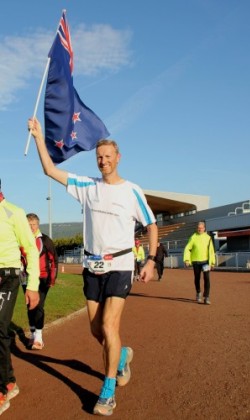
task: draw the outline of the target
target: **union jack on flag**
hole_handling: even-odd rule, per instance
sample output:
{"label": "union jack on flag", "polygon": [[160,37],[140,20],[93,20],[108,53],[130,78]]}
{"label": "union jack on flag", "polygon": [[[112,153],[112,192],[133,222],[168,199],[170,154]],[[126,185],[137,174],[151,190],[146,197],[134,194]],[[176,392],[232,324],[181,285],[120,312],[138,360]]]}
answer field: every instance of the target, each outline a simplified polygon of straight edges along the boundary
{"label": "union jack on flag", "polygon": [[62,162],[74,155],[82,151],[87,151],[95,148],[96,144],[100,139],[108,137],[110,134],[104,124],[96,114],[82,102],[73,84],[73,52],[69,28],[66,19],[65,11],[63,11],[55,39],[49,53],[50,61],[46,87],[45,92],[44,106],[45,136],[46,145],[53,162],[57,164]]}
{"label": "union jack on flag", "polygon": [[57,32],[60,38],[61,43],[62,45],[69,54],[70,57],[69,62],[70,67],[71,71],[71,75],[73,72],[73,51],[71,42],[71,38],[68,24],[67,23],[66,18],[65,11],[63,11],[62,18],[61,16],[59,27]]}

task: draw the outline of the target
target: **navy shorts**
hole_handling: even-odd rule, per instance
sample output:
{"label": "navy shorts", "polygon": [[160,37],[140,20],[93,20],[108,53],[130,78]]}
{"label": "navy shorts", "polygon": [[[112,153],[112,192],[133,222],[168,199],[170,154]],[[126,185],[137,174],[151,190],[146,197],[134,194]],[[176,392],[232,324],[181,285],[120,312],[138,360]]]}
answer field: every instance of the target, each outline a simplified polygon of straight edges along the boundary
{"label": "navy shorts", "polygon": [[87,300],[90,300],[98,302],[104,302],[106,298],[111,297],[119,297],[125,299],[128,295],[132,287],[133,271],[112,271],[105,273],[101,275],[97,275],[91,272],[85,267],[83,271],[83,275],[84,285],[83,290]]}

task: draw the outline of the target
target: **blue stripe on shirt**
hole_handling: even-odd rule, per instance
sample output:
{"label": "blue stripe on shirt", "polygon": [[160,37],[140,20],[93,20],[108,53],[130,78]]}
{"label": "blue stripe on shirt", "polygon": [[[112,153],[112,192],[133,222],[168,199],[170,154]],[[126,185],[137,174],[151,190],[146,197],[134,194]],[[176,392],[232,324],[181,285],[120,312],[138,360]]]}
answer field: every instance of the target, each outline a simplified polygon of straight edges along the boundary
{"label": "blue stripe on shirt", "polygon": [[68,185],[76,185],[77,187],[84,188],[90,186],[94,186],[95,184],[95,182],[91,181],[85,182],[87,181],[83,182],[85,181],[79,181],[75,178],[68,178]]}
{"label": "blue stripe on shirt", "polygon": [[138,192],[134,189],[133,190],[133,191],[138,201],[139,205],[141,209],[147,225],[150,224],[154,223],[153,222],[151,218],[143,201],[141,197]]}

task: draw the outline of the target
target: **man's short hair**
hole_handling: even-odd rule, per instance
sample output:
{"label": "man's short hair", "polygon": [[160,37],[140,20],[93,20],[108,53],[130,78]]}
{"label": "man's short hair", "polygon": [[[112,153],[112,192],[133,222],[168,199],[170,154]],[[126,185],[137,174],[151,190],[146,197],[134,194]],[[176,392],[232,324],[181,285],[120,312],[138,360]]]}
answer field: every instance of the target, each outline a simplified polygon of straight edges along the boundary
{"label": "man's short hair", "polygon": [[38,216],[34,213],[28,213],[26,216],[28,220],[37,220],[38,222],[39,224],[40,222],[40,220]]}
{"label": "man's short hair", "polygon": [[100,146],[107,145],[112,145],[114,148],[117,154],[121,153],[119,152],[119,148],[117,144],[114,140],[100,139],[102,140],[99,140],[96,146],[96,151]]}

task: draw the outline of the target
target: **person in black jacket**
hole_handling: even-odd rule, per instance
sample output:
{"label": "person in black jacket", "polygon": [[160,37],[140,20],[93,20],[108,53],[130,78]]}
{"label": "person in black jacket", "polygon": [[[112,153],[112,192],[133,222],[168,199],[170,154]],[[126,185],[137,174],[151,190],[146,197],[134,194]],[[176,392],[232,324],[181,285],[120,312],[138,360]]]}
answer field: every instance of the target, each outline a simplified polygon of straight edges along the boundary
{"label": "person in black jacket", "polygon": [[168,253],[165,247],[162,243],[158,242],[157,246],[156,257],[156,267],[158,276],[158,280],[160,281],[162,277],[164,268],[164,257],[168,257]]}
{"label": "person in black jacket", "polygon": [[[39,280],[40,279],[39,291],[40,299],[38,306],[34,309],[30,310],[28,308],[28,317],[31,336],[27,347],[34,350],[41,350],[44,346],[42,335],[42,331],[44,326],[45,313],[44,308],[45,301],[50,287],[54,286],[58,270],[58,256],[53,242],[50,237],[45,234],[41,233],[39,226],[39,218],[35,213],[30,213],[26,215],[32,232],[35,237],[37,247],[39,252],[40,272]],[[24,274],[23,290],[26,291],[25,276]],[[25,254],[22,258],[25,274]]]}

